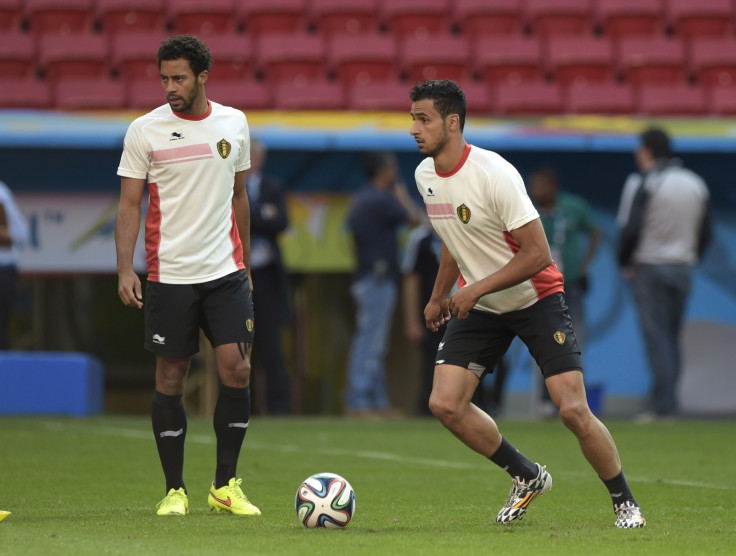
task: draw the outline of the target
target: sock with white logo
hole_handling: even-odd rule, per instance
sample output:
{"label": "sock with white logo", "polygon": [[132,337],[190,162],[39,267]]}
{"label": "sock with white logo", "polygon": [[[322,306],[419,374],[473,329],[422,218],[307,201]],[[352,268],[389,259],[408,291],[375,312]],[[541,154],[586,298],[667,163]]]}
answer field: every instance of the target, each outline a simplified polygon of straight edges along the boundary
{"label": "sock with white logo", "polygon": [[217,441],[217,462],[215,478],[215,488],[220,488],[228,484],[229,480],[235,477],[238,460],[240,452],[248,426],[250,413],[250,388],[234,388],[221,385],[214,413],[213,423]]}
{"label": "sock with white logo", "polygon": [[522,454],[503,437],[501,444],[495,453],[488,458],[493,462],[509,473],[512,478],[518,477],[526,481],[532,480],[536,478],[539,472],[536,464],[532,462]]}
{"label": "sock with white logo", "polygon": [[166,480],[166,490],[184,488],[183,475],[184,445],[187,427],[187,420],[182,401],[182,396],[170,396],[154,391],[152,407],[152,424],[159,456]]}
{"label": "sock with white logo", "polygon": [[614,505],[618,505],[625,501],[632,501],[636,506],[636,502],[630,490],[622,469],[619,474],[611,479],[607,480],[601,479],[608,489]]}

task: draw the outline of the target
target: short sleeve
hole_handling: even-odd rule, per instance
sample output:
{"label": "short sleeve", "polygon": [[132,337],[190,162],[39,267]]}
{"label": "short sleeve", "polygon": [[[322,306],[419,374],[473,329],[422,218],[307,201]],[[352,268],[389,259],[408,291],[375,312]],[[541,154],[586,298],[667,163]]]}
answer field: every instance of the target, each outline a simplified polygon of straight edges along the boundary
{"label": "short sleeve", "polygon": [[146,149],[141,126],[134,122],[128,128],[124,141],[124,147],[117,173],[119,176],[140,179],[146,179],[150,165],[149,149]]}

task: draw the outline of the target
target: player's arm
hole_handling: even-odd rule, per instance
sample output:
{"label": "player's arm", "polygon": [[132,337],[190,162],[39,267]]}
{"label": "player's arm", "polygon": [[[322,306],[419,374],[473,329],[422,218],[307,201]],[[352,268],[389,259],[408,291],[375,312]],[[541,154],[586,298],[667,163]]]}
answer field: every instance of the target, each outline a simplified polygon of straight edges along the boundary
{"label": "player's arm", "polygon": [[250,270],[250,209],[245,184],[246,178],[245,171],[235,172],[234,188],[233,191],[232,206],[238,231],[242,246],[243,256],[243,260],[249,280],[251,291],[253,286]]}
{"label": "player's arm", "polygon": [[140,226],[141,214],[141,204],[145,183],[144,179],[121,177],[121,193],[117,211],[115,230],[115,239],[117,259],[117,270],[119,279],[118,293],[124,305],[138,308],[142,308],[142,299],[141,282],[134,270],[133,265],[134,252]]}
{"label": "player's arm", "polygon": [[519,250],[508,263],[496,272],[473,284],[459,289],[450,297],[450,311],[461,319],[467,317],[470,311],[482,296],[512,287],[530,278],[548,266],[553,262],[540,218],[536,218],[510,233],[519,246]]}
{"label": "player's arm", "polygon": [[440,327],[450,319],[450,315],[448,299],[449,294],[457,280],[460,274],[458,265],[443,242],[441,250],[440,263],[432,294],[428,303],[425,308],[424,314],[427,328],[433,331],[437,331]]}

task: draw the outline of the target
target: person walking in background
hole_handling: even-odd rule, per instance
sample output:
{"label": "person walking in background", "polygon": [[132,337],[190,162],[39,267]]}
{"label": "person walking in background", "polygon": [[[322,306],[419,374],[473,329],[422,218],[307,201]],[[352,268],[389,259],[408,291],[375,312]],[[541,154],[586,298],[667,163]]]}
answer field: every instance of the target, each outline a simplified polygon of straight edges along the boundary
{"label": "person walking in background", "polygon": [[[595,255],[599,239],[599,231],[593,218],[592,211],[586,200],[580,196],[560,191],[557,174],[552,168],[543,168],[533,172],[530,177],[530,194],[539,213],[541,222],[554,260],[564,277],[565,298],[579,344],[583,348],[586,329],[584,313],[584,298],[588,290],[589,280],[589,266]],[[546,388],[542,388],[542,400],[541,413],[546,416],[553,415],[555,410]]]}
{"label": "person walking in background", "polygon": [[26,220],[19,208],[10,189],[4,182],[0,181],[0,350],[7,350],[10,344],[9,333],[10,321],[16,293],[18,270],[18,258],[21,248],[28,240],[28,228]]}
{"label": "person walking in background", "polygon": [[346,390],[344,396],[344,408],[347,415],[362,416],[390,412],[390,405],[386,390],[385,359],[388,348],[388,339],[397,298],[400,277],[398,239],[397,234],[399,227],[405,224],[416,225],[420,222],[419,210],[410,197],[404,183],[399,179],[397,157],[385,151],[366,154],[364,162],[368,183],[355,195],[348,213],[347,224],[353,238],[356,267],[350,290],[356,306],[356,326],[349,353]]}
{"label": "person walking in background", "polygon": [[418,408],[420,414],[431,415],[428,406],[429,396],[431,392],[434,369],[434,362],[441,335],[429,332],[425,326],[423,313],[424,308],[430,297],[439,266],[441,247],[441,241],[429,223],[415,227],[409,234],[405,248],[402,266],[402,298],[404,334],[408,342],[420,347],[420,364]]}
{"label": "person walking in background", "polygon": [[254,382],[266,392],[256,393],[256,400],[261,401],[259,409],[264,412],[279,415],[290,414],[290,380],[286,368],[281,341],[281,328],[288,315],[288,277],[283,264],[278,237],[288,226],[288,215],[285,195],[279,181],[263,173],[267,151],[262,141],[251,137],[251,167],[246,173],[246,188],[250,207],[251,275],[254,284],[253,297],[255,320],[258,324],[257,343],[253,355]]}
{"label": "person walking in background", "polygon": [[677,387],[681,369],[680,333],[691,285],[693,268],[702,257],[712,235],[709,206],[709,191],[702,178],[682,165],[681,161],[673,157],[669,137],[662,129],[650,128],[642,133],[635,158],[639,171],[629,176],[622,190],[617,219],[620,230],[618,258],[624,276],[631,280],[652,381],[650,408],[637,419],[643,422],[676,416],[678,410]]}
{"label": "person walking in background", "polygon": [[[461,88],[453,81],[441,80],[415,84],[410,93],[412,123],[410,132],[424,158],[417,168],[414,176],[432,225],[442,240],[440,266],[430,300],[425,307],[426,327],[435,332],[444,324],[448,324],[437,354],[433,387],[429,404],[432,412],[458,439],[509,473],[513,480],[508,499],[497,515],[497,523],[510,523],[523,517],[530,503],[552,487],[552,477],[545,467],[528,459],[502,436],[494,419],[470,402],[479,383],[505,353],[515,336],[519,336],[538,364],[564,425],[575,434],[584,455],[610,492],[617,528],[643,527],[646,522],[624,476],[617,448],[608,430],[588,408],[584,386],[581,354],[565,303],[562,276],[553,261],[540,219],[517,170],[498,154],[467,144],[463,135],[467,101]],[[458,290],[450,292],[459,278]]]}
{"label": "person walking in background", "polygon": [[164,41],[158,51],[158,63],[166,104],[135,120],[128,128],[118,172],[121,177],[121,193],[115,229],[119,295],[125,306],[144,308],[140,281],[133,268],[133,255],[140,225],[142,196],[147,181],[150,200],[146,217],[145,234],[148,274],[145,301],[145,348],[156,355],[155,389],[152,407],[152,424],[166,485],[166,497],[158,504],[157,515],[186,515],[189,511],[188,493],[183,478],[184,446],[188,422],[181,398],[191,357],[198,351],[200,327],[213,346],[221,384],[213,417],[216,440],[216,462],[214,480],[208,493],[209,508],[238,515],[260,515],[259,509],[248,501],[235,472],[250,417],[249,373],[254,321],[249,271],[250,259],[249,209],[244,176],[250,165],[249,129],[244,113],[207,99],[205,88],[213,59],[205,44],[191,35],[179,35]]}

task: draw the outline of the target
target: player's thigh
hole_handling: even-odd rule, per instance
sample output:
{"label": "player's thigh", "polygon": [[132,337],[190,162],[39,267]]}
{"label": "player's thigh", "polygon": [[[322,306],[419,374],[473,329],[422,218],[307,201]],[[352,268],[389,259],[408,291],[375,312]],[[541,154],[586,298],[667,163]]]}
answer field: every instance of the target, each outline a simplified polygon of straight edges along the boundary
{"label": "player's thigh", "polygon": [[572,370],[582,370],[581,351],[571,321],[569,313],[562,294],[553,294],[540,300],[530,307],[504,315],[506,322],[511,326],[528,348],[530,353],[541,370],[545,378]]}
{"label": "player's thigh", "polygon": [[181,284],[164,284],[156,282],[148,282],[146,286],[144,307],[145,321],[145,335],[144,344],[146,349],[160,356],[175,358],[186,358],[196,353],[199,348],[199,324],[200,314],[198,293],[195,285]]}
{"label": "player's thigh", "polygon": [[203,286],[201,327],[213,347],[229,344],[245,344],[249,345],[253,344],[255,326],[252,297],[245,271],[238,271]]}

